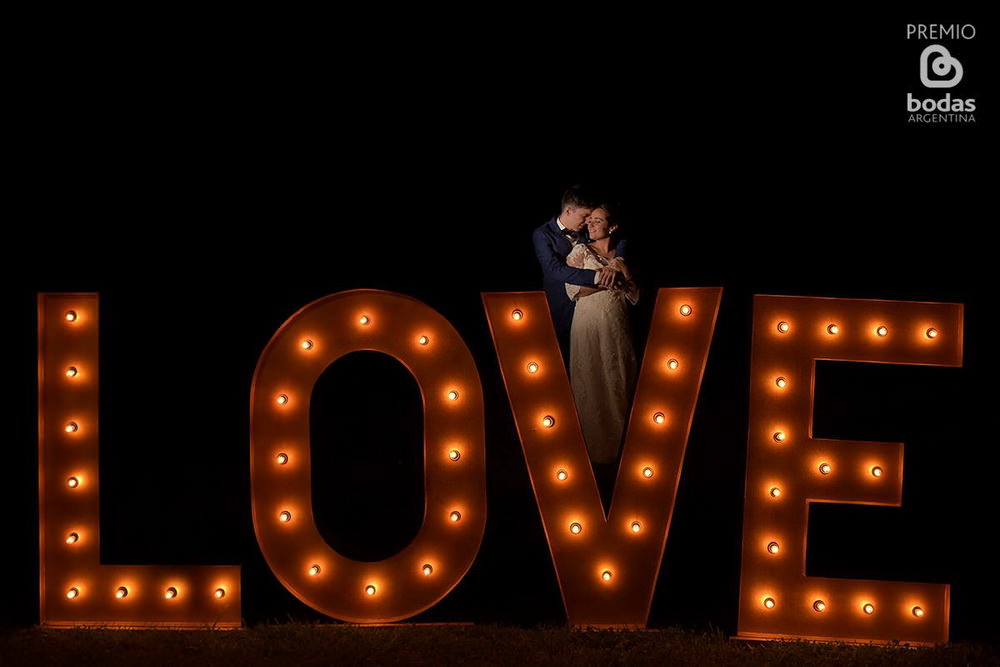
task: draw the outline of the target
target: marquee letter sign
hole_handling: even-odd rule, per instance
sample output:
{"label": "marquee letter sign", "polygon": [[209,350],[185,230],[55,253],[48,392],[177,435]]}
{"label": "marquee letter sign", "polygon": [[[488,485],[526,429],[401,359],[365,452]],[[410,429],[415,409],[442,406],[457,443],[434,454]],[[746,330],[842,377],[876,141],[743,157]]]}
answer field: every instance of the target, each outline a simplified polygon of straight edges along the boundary
{"label": "marquee letter sign", "polygon": [[483,293],[483,298],[502,372],[570,623],[575,626],[645,626],[665,545],[689,431],[721,297],[722,288],[660,289],[629,421],[610,513],[606,517],[596,484],[544,293]]}
{"label": "marquee letter sign", "polygon": [[52,294],[39,294],[38,305],[39,463],[40,603],[40,625],[51,627],[94,625],[109,627],[240,627],[240,566],[121,566],[100,564],[98,384],[99,311],[97,294]]}
{"label": "marquee letter sign", "polygon": [[[260,547],[275,576],[302,602],[331,617],[354,622],[391,622],[412,616],[436,604],[462,579],[476,556],[483,536],[486,518],[484,412],[480,378],[470,352],[459,334],[443,316],[414,298],[376,290],[354,290],[335,294],[311,303],[289,318],[279,329],[261,355],[253,381],[251,400],[251,469],[253,521]],[[378,562],[354,561],[334,552],[320,534],[312,514],[309,415],[312,387],[326,368],[341,356],[357,350],[373,350],[395,357],[412,372],[422,392],[424,422],[425,511],[423,523],[416,538],[398,554]]]}
{"label": "marquee letter sign", "polygon": [[810,501],[900,506],[902,483],[902,444],[855,442],[812,438],[812,418],[816,360],[955,366],[962,364],[963,310],[960,304],[770,296],[756,296],[754,309],[750,407],[739,623],[740,639],[795,638],[886,642],[893,639],[914,643],[946,642],[948,638],[949,587],[945,585],[805,577],[806,528]]}

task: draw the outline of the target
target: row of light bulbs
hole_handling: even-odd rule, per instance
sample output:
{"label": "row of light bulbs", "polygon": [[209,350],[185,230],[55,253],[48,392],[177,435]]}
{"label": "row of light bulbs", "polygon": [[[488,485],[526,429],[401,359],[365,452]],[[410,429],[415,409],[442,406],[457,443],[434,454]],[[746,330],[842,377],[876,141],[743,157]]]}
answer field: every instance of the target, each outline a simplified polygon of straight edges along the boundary
{"label": "row of light bulbs", "polygon": [[[174,599],[180,597],[180,590],[176,587],[172,586],[164,589],[163,597],[166,599]],[[81,597],[82,591],[79,586],[73,586],[66,590],[66,597],[71,600]],[[123,599],[129,596],[130,592],[128,586],[120,586],[114,591],[115,598],[119,599]],[[212,592],[212,596],[217,599],[221,599],[225,597],[227,590],[223,587],[218,587]]]}
{"label": "row of light bulbs", "polygon": [[[811,606],[814,611],[821,613],[827,610],[828,606],[824,600],[820,599],[815,599]],[[867,615],[873,615],[877,609],[872,602],[865,602],[860,605],[860,611]],[[772,596],[766,596],[762,598],[761,603],[766,609],[774,609],[777,605],[776,599]],[[925,615],[925,611],[920,605],[915,605],[910,608],[910,613],[917,618],[923,618]]]}
{"label": "row of light bulbs", "polygon": [[[889,327],[883,324],[880,324],[872,329],[873,333],[879,337],[883,338],[889,336]],[[788,333],[792,328],[791,324],[787,321],[781,320],[775,325],[778,332],[782,334]],[[937,338],[939,334],[939,329],[932,327],[924,329],[924,336],[929,339],[933,339]],[[835,323],[829,323],[826,328],[827,333],[832,336],[840,334],[840,326]]]}

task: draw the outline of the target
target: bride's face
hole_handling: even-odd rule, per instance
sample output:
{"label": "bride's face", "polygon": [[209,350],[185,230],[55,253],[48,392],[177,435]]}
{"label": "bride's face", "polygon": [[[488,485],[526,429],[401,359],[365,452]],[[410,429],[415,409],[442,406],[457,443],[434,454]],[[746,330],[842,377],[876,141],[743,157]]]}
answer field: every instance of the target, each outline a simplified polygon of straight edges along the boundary
{"label": "bride's face", "polygon": [[603,238],[609,235],[613,228],[608,222],[607,217],[607,211],[602,208],[594,208],[586,222],[590,239],[595,240]]}

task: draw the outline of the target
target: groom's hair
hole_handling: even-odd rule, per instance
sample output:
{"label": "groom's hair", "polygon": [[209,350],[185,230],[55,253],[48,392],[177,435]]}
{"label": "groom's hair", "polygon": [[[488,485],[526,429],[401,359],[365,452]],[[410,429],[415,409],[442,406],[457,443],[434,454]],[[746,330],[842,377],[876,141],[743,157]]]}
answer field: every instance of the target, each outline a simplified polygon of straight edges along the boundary
{"label": "groom's hair", "polygon": [[568,207],[579,208],[593,208],[598,205],[599,199],[596,194],[589,188],[583,185],[578,185],[569,186],[565,191],[562,197],[560,210],[564,210]]}

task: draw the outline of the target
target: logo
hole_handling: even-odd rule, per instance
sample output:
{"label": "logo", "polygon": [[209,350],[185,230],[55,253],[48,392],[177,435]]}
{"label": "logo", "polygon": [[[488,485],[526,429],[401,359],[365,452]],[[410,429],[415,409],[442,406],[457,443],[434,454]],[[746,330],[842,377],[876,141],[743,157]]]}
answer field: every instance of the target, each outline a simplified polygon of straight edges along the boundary
{"label": "logo", "polygon": [[[953,88],[962,80],[964,73],[962,66],[957,58],[952,57],[948,49],[943,46],[934,44],[925,48],[920,57],[920,80],[926,88]],[[930,79],[930,73],[931,68],[938,77],[946,77],[951,74],[950,78]],[[930,61],[931,55],[939,56]]]}

